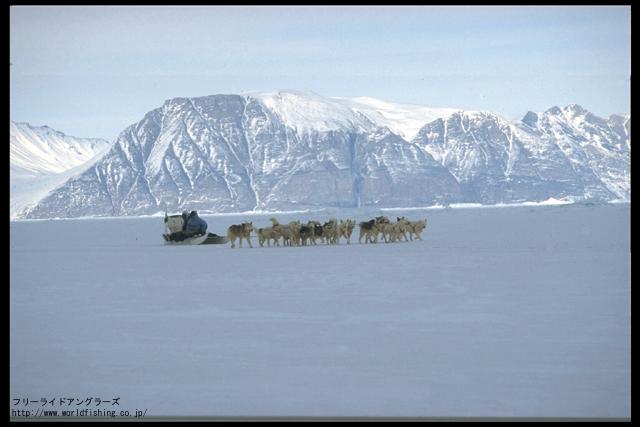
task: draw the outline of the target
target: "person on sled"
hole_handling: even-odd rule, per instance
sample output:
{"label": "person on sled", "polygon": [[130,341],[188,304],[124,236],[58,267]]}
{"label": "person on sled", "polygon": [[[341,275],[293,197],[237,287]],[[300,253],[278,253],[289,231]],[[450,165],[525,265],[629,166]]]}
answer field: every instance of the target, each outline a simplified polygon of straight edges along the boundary
{"label": "person on sled", "polygon": [[198,216],[197,211],[193,210],[188,216],[184,226],[184,232],[190,237],[192,236],[205,234],[207,230],[207,223],[202,219]]}
{"label": "person on sled", "polygon": [[[180,216],[176,217],[168,217],[165,213],[165,223],[167,223],[167,234],[163,234],[166,241],[183,241],[186,239],[197,236],[206,234],[207,228],[207,223],[197,215],[196,211],[189,212],[187,211],[183,211],[179,227],[181,228],[175,231],[175,222]],[[173,226],[171,225],[171,221],[173,221]]]}

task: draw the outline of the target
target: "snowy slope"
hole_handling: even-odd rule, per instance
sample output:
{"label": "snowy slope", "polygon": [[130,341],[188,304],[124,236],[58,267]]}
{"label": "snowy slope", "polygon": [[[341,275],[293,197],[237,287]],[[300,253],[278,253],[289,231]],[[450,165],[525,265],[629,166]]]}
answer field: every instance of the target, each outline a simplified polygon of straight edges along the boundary
{"label": "snowy slope", "polygon": [[70,177],[81,172],[100,158],[110,147],[110,142],[101,139],[72,137],[47,126],[34,127],[26,123],[17,123],[10,120],[10,216],[16,216],[28,205],[38,201],[51,190],[62,184]]}
{"label": "snowy slope", "polygon": [[22,216],[24,209],[35,204],[45,197],[53,190],[63,185],[67,180],[76,175],[83,172],[100,158],[98,154],[96,157],[78,166],[60,173],[42,174],[35,175],[16,173],[14,169],[11,169],[10,191],[10,217],[17,218]]}
{"label": "snowy slope", "polygon": [[310,92],[290,91],[278,91],[276,92],[249,92],[244,94],[249,98],[256,99],[280,118],[284,125],[296,130],[300,133],[311,132],[324,132],[332,130],[365,131],[375,128],[377,124],[342,104]]}
{"label": "snowy slope", "polygon": [[339,102],[355,111],[362,113],[373,122],[379,125],[387,127],[400,136],[409,141],[413,139],[418,132],[424,125],[437,119],[449,116],[458,110],[450,108],[434,108],[417,105],[393,103],[370,97],[342,98],[336,97],[331,99]]}
{"label": "snowy slope", "polygon": [[417,105],[394,103],[370,97],[345,98],[341,97],[323,97],[314,93],[288,90],[273,92],[248,92],[243,95],[257,99],[282,119],[285,124],[302,132],[336,130],[368,130],[382,126],[387,127],[398,135],[407,140],[412,139],[422,126],[438,118],[448,116],[458,110],[450,108],[433,108]]}
{"label": "snowy slope", "polygon": [[103,153],[110,145],[108,141],[92,138],[82,138],[66,135],[47,126],[32,126],[27,123],[17,123],[10,120],[10,165],[22,174],[52,174],[61,173],[80,165]]}

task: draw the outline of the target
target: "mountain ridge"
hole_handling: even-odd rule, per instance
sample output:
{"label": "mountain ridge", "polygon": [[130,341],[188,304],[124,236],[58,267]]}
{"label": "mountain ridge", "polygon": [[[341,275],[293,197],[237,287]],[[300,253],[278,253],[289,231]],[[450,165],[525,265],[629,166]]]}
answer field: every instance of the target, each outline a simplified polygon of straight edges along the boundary
{"label": "mountain ridge", "polygon": [[[457,203],[498,203],[566,198],[607,200],[630,199],[629,170],[629,117],[615,115],[603,120],[574,103],[539,113],[528,112],[519,122],[511,123],[488,111],[470,111],[402,105],[394,118],[390,104],[380,100],[382,120],[375,121],[373,98],[349,100],[281,91],[271,92],[172,98],[144,115],[143,119],[122,131],[109,151],[92,167],[72,178],[23,214],[27,218],[150,214],[166,208],[173,210],[189,208],[223,212],[271,209],[292,210],[305,208],[370,206],[393,207]],[[441,116],[422,125],[412,139],[403,138],[399,129],[420,115]],[[412,107],[410,120],[401,115]]]}
{"label": "mountain ridge", "polygon": [[79,138],[54,129],[46,125],[42,126],[34,126],[24,122],[14,122],[10,120],[10,217],[17,217],[29,205],[37,202],[68,179],[84,170],[101,157],[111,145],[108,141],[98,138]]}

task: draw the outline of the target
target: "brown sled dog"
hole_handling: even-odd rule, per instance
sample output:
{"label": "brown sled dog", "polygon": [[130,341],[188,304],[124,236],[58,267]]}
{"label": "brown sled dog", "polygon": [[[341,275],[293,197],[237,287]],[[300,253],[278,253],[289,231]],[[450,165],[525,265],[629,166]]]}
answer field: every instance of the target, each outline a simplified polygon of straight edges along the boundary
{"label": "brown sled dog", "polygon": [[246,239],[252,249],[250,234],[253,230],[252,222],[247,223],[243,223],[239,225],[232,225],[228,228],[227,233],[227,239],[231,244],[231,248],[235,248],[235,242],[236,238],[239,238],[239,243],[240,249],[242,246],[242,238]]}

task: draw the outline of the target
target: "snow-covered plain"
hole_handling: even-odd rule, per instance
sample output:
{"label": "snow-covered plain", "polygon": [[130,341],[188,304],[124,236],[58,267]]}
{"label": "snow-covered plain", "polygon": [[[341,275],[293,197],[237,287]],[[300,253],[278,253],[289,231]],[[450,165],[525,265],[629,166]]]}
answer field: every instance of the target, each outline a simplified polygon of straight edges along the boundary
{"label": "snow-covered plain", "polygon": [[[511,417],[630,417],[630,204],[600,206],[574,205],[484,209],[399,210],[385,214],[429,219],[423,242],[365,245],[349,245],[261,249],[253,237],[254,248],[232,249],[225,245],[179,247],[162,245],[163,218],[19,221],[10,222],[10,398],[75,397],[120,398],[120,409],[148,409],[147,416],[156,415]],[[230,224],[252,219],[256,226],[266,226],[271,215],[205,216],[211,232],[221,233]],[[294,218],[327,220],[330,214],[364,220],[381,211],[370,210],[276,215],[282,223]]]}

